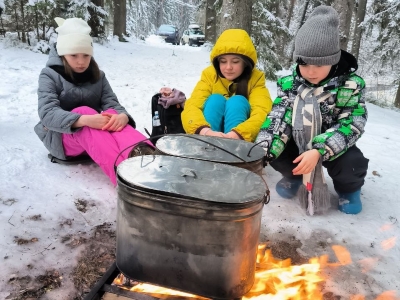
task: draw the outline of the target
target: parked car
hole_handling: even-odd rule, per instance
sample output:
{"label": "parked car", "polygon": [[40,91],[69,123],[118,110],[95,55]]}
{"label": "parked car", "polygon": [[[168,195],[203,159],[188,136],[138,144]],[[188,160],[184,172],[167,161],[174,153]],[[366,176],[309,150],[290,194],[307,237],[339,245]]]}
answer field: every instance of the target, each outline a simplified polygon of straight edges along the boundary
{"label": "parked car", "polygon": [[192,25],[189,25],[188,29],[184,31],[183,36],[182,34],[181,43],[182,45],[189,44],[189,46],[196,45],[201,46],[199,45],[203,45],[205,40],[205,36],[199,25],[195,24],[190,24]]}
{"label": "parked car", "polygon": [[159,36],[163,37],[167,43],[171,43],[175,45],[178,45],[179,43],[179,32],[177,28],[175,26],[171,25],[163,24],[158,29],[156,33]]}

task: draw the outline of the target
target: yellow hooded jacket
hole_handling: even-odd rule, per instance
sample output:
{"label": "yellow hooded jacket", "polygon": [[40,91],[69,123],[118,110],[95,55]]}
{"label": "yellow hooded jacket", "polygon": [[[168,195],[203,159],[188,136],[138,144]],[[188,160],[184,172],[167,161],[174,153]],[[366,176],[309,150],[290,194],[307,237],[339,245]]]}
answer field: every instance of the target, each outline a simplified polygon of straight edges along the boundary
{"label": "yellow hooded jacket", "polygon": [[[204,105],[209,96],[213,94],[221,94],[227,99],[233,96],[236,89],[235,83],[219,76],[213,65],[212,65],[203,70],[200,81],[198,82],[189,99],[185,102],[185,107],[182,113],[182,121],[185,132],[191,134],[198,133],[203,127],[211,127],[204,117],[203,112]],[[244,140],[252,142],[256,139],[258,133],[261,127],[272,107],[272,103],[269,92],[265,84],[265,77],[264,73],[254,67],[248,83],[248,100],[251,108],[250,117],[232,130],[238,133]],[[210,55],[211,63],[217,57],[224,54],[239,54],[249,57],[256,65],[257,59],[257,54],[254,46],[249,36],[246,31],[239,29],[228,29],[221,34],[213,48]]]}

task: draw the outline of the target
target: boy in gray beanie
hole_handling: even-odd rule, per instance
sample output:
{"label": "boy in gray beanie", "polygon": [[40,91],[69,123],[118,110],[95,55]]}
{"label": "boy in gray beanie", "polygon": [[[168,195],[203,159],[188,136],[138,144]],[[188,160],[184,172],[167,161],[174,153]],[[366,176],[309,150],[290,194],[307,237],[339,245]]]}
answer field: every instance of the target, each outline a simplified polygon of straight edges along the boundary
{"label": "boy in gray beanie", "polygon": [[317,212],[325,212],[330,206],[330,197],[324,176],[322,166],[327,168],[328,174],[332,178],[334,187],[339,196],[338,210],[348,214],[358,214],[362,209],[360,194],[368,168],[368,161],[355,144],[364,132],[364,128],[367,120],[367,113],[363,93],[365,85],[364,80],[354,73],[358,67],[355,57],[339,47],[339,20],[337,12],[331,6],[317,6],[299,31],[295,39],[294,59],[296,63],[292,74],[278,80],[278,94],[271,111],[261,129],[256,140],[266,151],[266,159],[272,167],[284,176],[276,185],[277,193],[284,198],[293,198],[299,190],[299,200],[302,207],[311,215]]}

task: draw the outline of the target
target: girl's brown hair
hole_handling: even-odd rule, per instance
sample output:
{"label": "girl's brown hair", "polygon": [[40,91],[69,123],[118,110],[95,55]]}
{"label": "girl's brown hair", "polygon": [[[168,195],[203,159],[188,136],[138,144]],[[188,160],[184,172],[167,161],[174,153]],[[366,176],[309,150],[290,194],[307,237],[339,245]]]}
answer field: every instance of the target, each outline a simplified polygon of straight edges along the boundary
{"label": "girl's brown hair", "polygon": [[[90,72],[91,76],[91,78],[90,82],[93,83],[97,82],[100,78],[100,71],[99,67],[97,63],[93,57],[92,56],[88,67],[88,69],[84,72]],[[68,77],[69,76],[75,83],[74,72],[68,63],[64,56],[61,56],[62,61],[64,66],[65,73]]]}
{"label": "girl's brown hair", "polygon": [[[244,64],[244,69],[241,75],[233,81],[237,84],[235,95],[241,95],[248,99],[248,83],[251,76],[252,71],[254,67],[254,64],[252,60],[246,56],[240,54],[236,54],[234,53],[231,55],[235,55],[239,57],[243,60]],[[213,60],[213,64],[217,72],[220,77],[224,77],[221,72],[219,66],[219,59],[222,55],[217,57]]]}

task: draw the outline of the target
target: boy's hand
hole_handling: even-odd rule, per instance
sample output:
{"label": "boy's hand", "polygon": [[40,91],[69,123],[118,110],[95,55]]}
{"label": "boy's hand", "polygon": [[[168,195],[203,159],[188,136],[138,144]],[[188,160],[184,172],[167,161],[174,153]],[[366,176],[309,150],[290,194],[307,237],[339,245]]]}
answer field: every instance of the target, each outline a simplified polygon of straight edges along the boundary
{"label": "boy's hand", "polygon": [[312,150],[305,151],[294,160],[293,163],[300,163],[293,170],[293,175],[301,175],[310,173],[315,167],[317,164],[321,156],[317,149],[310,149]]}
{"label": "boy's hand", "polygon": [[101,113],[102,116],[105,116],[109,118],[109,120],[107,124],[101,128],[102,130],[113,131],[121,131],[127,124],[129,120],[128,116],[127,115],[123,113],[119,114]]}

